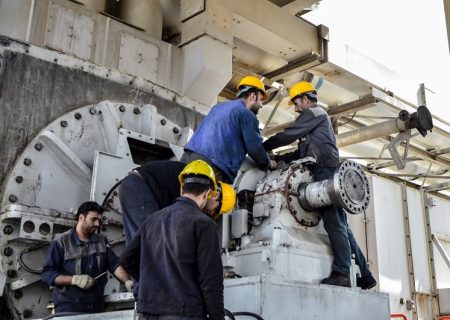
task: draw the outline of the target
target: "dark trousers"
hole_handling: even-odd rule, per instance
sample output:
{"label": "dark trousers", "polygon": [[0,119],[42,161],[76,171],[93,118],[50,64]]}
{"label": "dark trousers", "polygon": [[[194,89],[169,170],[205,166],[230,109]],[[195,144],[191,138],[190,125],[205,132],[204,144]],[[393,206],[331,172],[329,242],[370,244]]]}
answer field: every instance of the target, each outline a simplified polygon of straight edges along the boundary
{"label": "dark trousers", "polygon": [[[333,206],[330,206],[319,209],[324,225],[324,227],[328,234],[333,254],[334,255],[333,270],[345,274],[349,274],[351,263],[351,254],[353,253],[355,256],[356,263],[359,267],[361,272],[361,276],[371,274],[367,267],[367,263],[363,253],[358,245],[354,236],[347,222],[346,214],[344,210]],[[321,181],[333,177],[336,168],[332,167],[318,167],[313,170],[315,181]]]}
{"label": "dark trousers", "polygon": [[154,194],[145,181],[137,175],[130,174],[123,179],[119,189],[119,199],[121,204],[126,243],[128,244],[138,230],[140,226],[148,215],[157,211],[160,209],[158,202]]}
{"label": "dark trousers", "polygon": [[208,159],[201,155],[197,153],[190,151],[185,151],[185,152],[179,161],[187,164],[193,161],[198,160],[202,160],[208,163],[214,171],[216,179],[216,181],[223,181],[229,183],[227,175],[220,169],[211,163]]}

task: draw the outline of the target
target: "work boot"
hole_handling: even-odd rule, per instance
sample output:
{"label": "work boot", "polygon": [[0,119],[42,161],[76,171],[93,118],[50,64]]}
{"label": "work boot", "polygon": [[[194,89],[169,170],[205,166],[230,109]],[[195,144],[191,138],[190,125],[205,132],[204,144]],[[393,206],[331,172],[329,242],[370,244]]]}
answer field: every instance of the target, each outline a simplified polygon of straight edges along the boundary
{"label": "work boot", "polygon": [[373,274],[369,274],[361,277],[358,277],[356,281],[357,282],[357,286],[361,288],[363,290],[367,290],[372,288],[376,286],[377,285],[377,281],[376,280],[372,275]]}
{"label": "work boot", "polygon": [[349,275],[344,274],[336,271],[332,271],[331,275],[327,278],[323,279],[320,284],[332,285],[336,286],[349,287],[351,286],[350,278]]}

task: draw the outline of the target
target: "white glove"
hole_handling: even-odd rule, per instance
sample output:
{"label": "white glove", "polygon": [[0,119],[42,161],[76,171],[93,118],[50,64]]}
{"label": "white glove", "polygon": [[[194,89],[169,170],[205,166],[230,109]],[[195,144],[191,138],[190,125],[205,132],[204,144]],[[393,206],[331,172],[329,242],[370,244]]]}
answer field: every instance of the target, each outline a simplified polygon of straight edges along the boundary
{"label": "white glove", "polygon": [[134,286],[134,281],[132,280],[128,280],[125,282],[125,286],[128,292],[133,292]]}
{"label": "white glove", "polygon": [[73,275],[72,278],[72,282],[71,280],[72,285],[75,285],[82,289],[88,289],[92,287],[94,283],[95,280],[90,276],[88,275]]}
{"label": "white glove", "polygon": [[268,168],[271,170],[276,170],[277,168],[277,162],[274,160],[270,160],[270,162]]}

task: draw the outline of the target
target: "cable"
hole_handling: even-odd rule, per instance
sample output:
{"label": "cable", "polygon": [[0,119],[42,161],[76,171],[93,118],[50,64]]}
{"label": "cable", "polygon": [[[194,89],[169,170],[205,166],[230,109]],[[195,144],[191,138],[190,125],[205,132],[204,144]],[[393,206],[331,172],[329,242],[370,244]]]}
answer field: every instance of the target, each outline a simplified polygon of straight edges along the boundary
{"label": "cable", "polygon": [[53,318],[65,316],[80,315],[84,313],[74,312],[62,312],[58,313],[52,314],[42,319],[43,320],[53,319]]}
{"label": "cable", "polygon": [[42,273],[42,269],[35,269],[31,268],[25,264],[22,258],[23,254],[26,253],[36,250],[45,246],[49,245],[49,243],[43,243],[45,244],[40,244],[33,247],[26,248],[20,251],[18,258],[18,261],[21,267],[26,271],[30,273],[36,274],[40,274]]}
{"label": "cable", "polygon": [[[105,207],[106,204],[108,199],[116,188],[121,184],[123,180],[121,180],[114,184],[113,186],[108,192],[105,197],[103,201],[101,206],[104,207]],[[119,211],[115,210],[113,210],[117,212],[115,213],[122,214]],[[111,206],[108,205],[108,208],[109,206],[112,210]]]}
{"label": "cable", "polygon": [[342,126],[347,124],[352,121],[356,114],[356,111],[349,120],[345,122],[338,125],[338,126]]}
{"label": "cable", "polygon": [[255,313],[249,312],[234,312],[233,315],[236,316],[249,316],[259,320],[265,320],[262,317]]}
{"label": "cable", "polygon": [[225,308],[224,311],[225,311],[225,315],[229,317],[231,320],[235,320],[235,318],[233,314],[234,313],[232,313],[228,310]]}

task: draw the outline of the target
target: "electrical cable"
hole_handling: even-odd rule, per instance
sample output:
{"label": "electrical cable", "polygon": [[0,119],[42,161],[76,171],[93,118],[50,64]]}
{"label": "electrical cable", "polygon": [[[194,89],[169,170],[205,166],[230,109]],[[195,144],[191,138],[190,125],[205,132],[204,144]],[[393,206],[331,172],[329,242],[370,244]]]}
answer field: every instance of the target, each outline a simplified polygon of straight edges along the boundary
{"label": "electrical cable", "polygon": [[233,312],[233,315],[236,316],[247,316],[252,317],[259,320],[265,320],[262,317],[255,313],[250,312],[246,312],[242,311],[244,312]]}
{"label": "electrical cable", "polygon": [[45,244],[40,244],[33,247],[29,247],[24,249],[20,251],[18,258],[18,261],[21,267],[26,271],[33,274],[42,274],[42,269],[34,269],[25,264],[25,263],[22,258],[23,254],[28,253],[32,251],[36,250],[45,246],[49,245],[51,243],[43,243]]}
{"label": "electrical cable", "polygon": [[227,309],[225,307],[224,312],[225,310],[225,315],[229,317],[231,320],[235,320],[235,318],[233,314],[234,313],[232,313]]}

